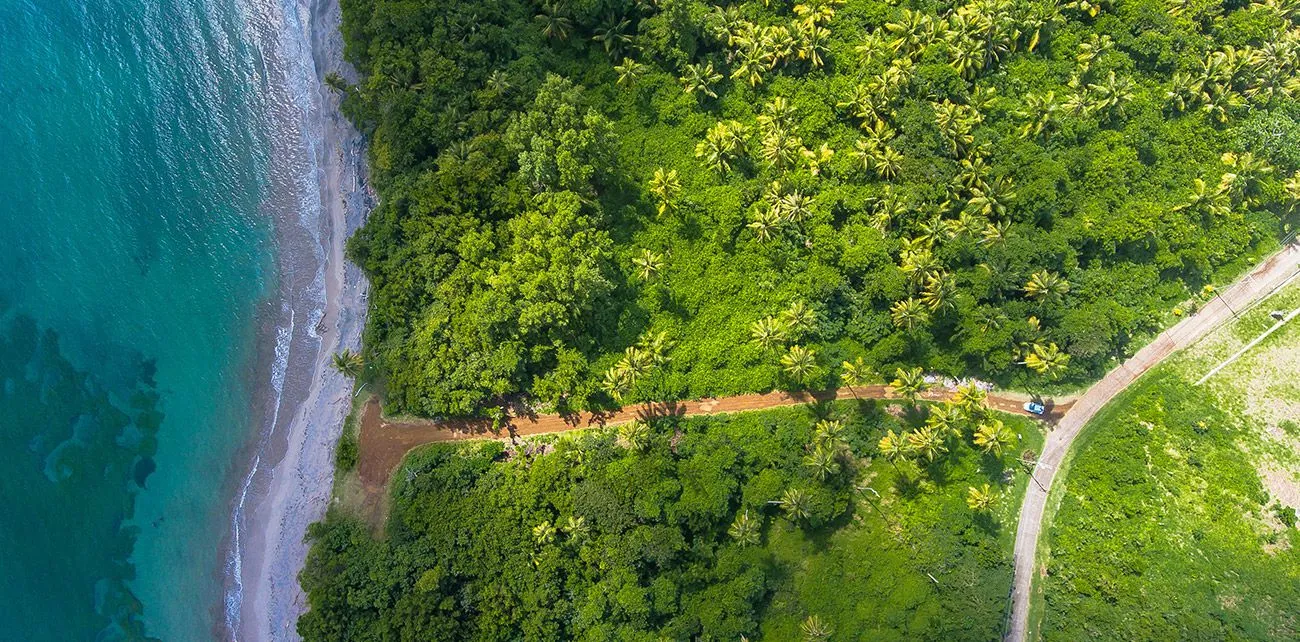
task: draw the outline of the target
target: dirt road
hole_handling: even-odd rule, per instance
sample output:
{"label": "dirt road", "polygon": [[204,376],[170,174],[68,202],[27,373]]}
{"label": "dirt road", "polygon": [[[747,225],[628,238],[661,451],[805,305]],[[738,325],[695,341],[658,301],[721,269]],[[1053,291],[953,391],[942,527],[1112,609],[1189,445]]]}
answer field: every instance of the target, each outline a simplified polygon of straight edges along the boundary
{"label": "dirt road", "polygon": [[[598,426],[612,426],[639,419],[668,416],[693,416],[740,412],[798,405],[813,402],[857,397],[864,399],[899,399],[887,385],[872,385],[814,393],[776,392],[672,403],[645,405],[604,413],[584,413],[514,417],[505,428],[494,432],[490,421],[480,420],[431,421],[427,420],[391,420],[383,417],[379,401],[372,396],[363,410],[360,433],[358,473],[364,489],[367,515],[380,515],[388,479],[409,450],[425,444],[473,439],[501,439],[561,432]],[[989,405],[997,410],[1026,415],[1022,405],[1029,397],[1012,393],[991,393],[988,399]],[[931,389],[921,395],[922,399],[936,401],[949,399],[953,392],[950,388]],[[1071,403],[1061,403],[1052,408],[1046,419],[1053,420],[1069,409]]]}
{"label": "dirt road", "polygon": [[1275,290],[1300,270],[1300,250],[1290,243],[1281,251],[1269,257],[1251,272],[1215,297],[1199,311],[1170,328],[1083,393],[1064,414],[1053,431],[1048,436],[1034,474],[1047,492],[1033,484],[1028,487],[1021,507],[1014,553],[1014,581],[1012,617],[1006,638],[1009,642],[1022,642],[1027,639],[1030,598],[1034,573],[1046,571],[1037,565],[1036,556],[1046,503],[1057,471],[1069,452],[1071,445],[1089,420],[1113,398],[1144,373],[1175,352],[1189,346],[1249,306]]}

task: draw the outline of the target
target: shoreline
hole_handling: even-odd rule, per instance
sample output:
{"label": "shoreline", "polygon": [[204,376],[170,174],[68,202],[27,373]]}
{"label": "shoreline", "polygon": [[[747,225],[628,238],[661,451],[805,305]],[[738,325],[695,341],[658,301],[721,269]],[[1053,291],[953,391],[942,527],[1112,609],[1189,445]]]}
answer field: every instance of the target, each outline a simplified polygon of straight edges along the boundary
{"label": "shoreline", "polygon": [[[285,156],[300,161],[303,176],[287,190],[302,201],[285,200],[282,212],[274,213],[282,277],[270,321],[259,330],[255,393],[251,408],[258,429],[241,452],[240,471],[231,491],[228,530],[221,552],[224,592],[218,638],[250,641],[297,640],[296,620],[307,604],[297,578],[309,549],[304,539],[308,525],[323,518],[333,489],[334,449],[351,406],[352,382],[332,370],[330,357],[340,349],[358,348],[366,310],[367,284],[359,269],[344,259],[345,240],[361,225],[372,203],[367,193],[364,140],[339,110],[339,96],[323,84],[324,75],[336,70],[351,82],[356,74],[342,59],[339,0],[287,0],[283,27],[291,36],[281,55],[299,67],[288,83],[303,82],[301,110],[291,126],[301,132],[300,149],[281,150]],[[319,213],[314,221],[304,214]]]}

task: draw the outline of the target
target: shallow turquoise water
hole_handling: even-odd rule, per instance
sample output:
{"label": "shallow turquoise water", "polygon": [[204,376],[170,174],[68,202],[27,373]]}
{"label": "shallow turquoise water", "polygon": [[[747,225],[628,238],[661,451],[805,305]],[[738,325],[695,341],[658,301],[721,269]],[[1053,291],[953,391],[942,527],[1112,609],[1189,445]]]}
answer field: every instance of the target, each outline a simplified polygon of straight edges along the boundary
{"label": "shallow turquoise water", "polygon": [[273,230],[264,210],[270,134],[257,88],[263,57],[245,38],[242,8],[220,0],[0,0],[0,250],[0,533],[0,637],[15,640],[81,640],[153,637],[176,641],[210,639],[221,597],[219,545],[228,528],[230,486],[238,475],[236,451],[248,439],[255,322],[275,290]]}

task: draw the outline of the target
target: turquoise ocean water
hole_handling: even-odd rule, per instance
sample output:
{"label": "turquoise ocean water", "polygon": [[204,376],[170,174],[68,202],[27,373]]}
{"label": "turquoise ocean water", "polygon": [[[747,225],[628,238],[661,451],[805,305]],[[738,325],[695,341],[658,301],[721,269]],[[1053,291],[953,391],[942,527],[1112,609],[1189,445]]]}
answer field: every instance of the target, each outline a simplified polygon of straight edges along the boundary
{"label": "turquoise ocean water", "polygon": [[272,132],[265,95],[267,58],[247,34],[248,6],[228,0],[0,0],[0,633],[10,640],[208,639],[222,616],[221,542],[229,533],[231,488],[241,475],[238,451],[250,438],[250,392],[256,384],[255,349],[259,310],[276,307],[275,229],[267,212],[268,173],[273,173]]}

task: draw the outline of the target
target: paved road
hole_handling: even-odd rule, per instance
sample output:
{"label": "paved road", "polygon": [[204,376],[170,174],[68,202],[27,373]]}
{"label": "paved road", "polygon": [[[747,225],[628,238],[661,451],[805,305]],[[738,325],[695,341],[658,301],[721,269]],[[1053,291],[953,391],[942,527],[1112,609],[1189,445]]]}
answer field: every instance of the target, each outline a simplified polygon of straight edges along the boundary
{"label": "paved road", "polygon": [[[1145,372],[1175,352],[1189,346],[1232,317],[1234,310],[1241,311],[1279,287],[1300,270],[1300,249],[1290,243],[1281,251],[1273,255],[1206,305],[1196,314],[1171,327],[1125,362],[1110,372],[1081,395],[1062,417],[1056,427],[1048,436],[1034,473],[1039,482],[1050,491],[1057,470],[1066,457],[1073,442],[1087,422],[1113,398]],[[1020,513],[1014,552],[1014,579],[1012,619],[1005,639],[1011,642],[1024,642],[1027,637],[1029,602],[1035,572],[1042,573],[1035,560],[1048,492],[1031,483],[1026,491]]]}

